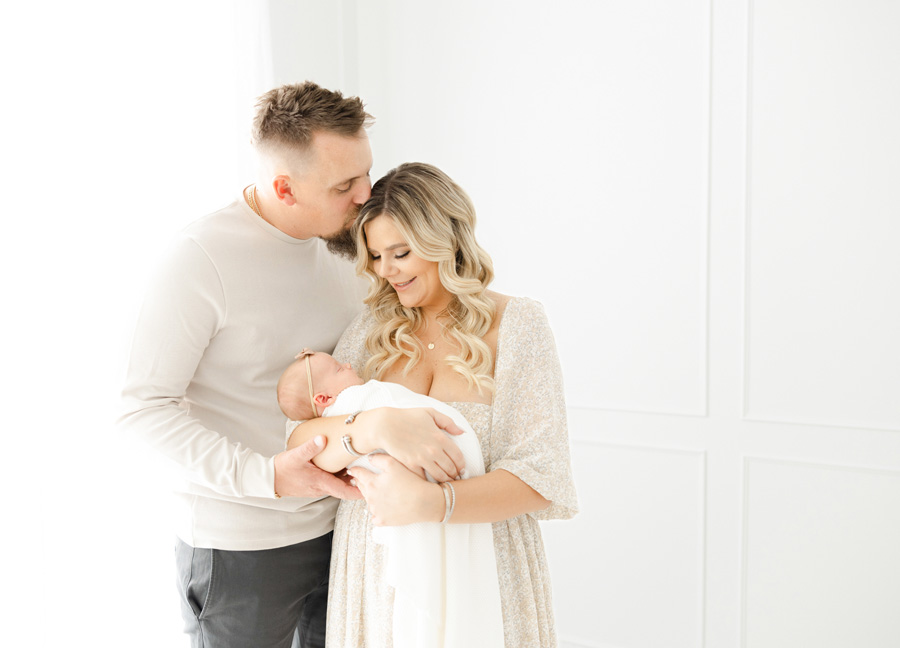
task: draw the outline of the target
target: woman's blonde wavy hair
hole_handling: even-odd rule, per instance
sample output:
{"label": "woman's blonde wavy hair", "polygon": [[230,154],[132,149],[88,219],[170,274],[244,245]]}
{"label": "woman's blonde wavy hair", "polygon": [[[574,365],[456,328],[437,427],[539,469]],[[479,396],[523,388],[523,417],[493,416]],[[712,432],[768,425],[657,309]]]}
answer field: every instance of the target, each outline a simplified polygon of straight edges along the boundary
{"label": "woman's blonde wavy hair", "polygon": [[365,346],[372,355],[363,369],[363,377],[378,379],[401,358],[407,357],[404,375],[423,357],[424,348],[414,334],[425,321],[418,308],[404,308],[390,283],[375,273],[365,237],[365,225],[380,216],[390,217],[414,254],[425,260],[437,262],[440,281],[453,297],[441,318],[443,337],[458,344],[461,353],[446,358],[452,369],[464,377],[470,388],[480,393],[493,390],[493,356],[483,338],[493,322],[496,307],[485,291],[494,276],[491,258],[476,241],[474,233],[476,218],[473,204],[462,188],[436,167],[422,163],[406,163],[390,171],[373,186],[370,198],[361,209],[354,227],[358,255],[357,272],[370,278],[373,283],[365,300],[374,315],[375,323],[368,335]]}

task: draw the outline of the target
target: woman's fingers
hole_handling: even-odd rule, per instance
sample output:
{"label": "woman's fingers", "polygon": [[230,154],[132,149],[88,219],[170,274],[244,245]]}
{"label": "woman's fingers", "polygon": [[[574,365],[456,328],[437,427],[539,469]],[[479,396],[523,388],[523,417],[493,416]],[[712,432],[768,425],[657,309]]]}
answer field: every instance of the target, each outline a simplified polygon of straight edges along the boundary
{"label": "woman's fingers", "polygon": [[[375,473],[361,466],[358,466],[346,471],[354,480],[350,483],[353,484],[362,491],[365,497],[365,489],[369,487],[373,478],[375,477]],[[373,455],[368,459],[375,465],[375,459],[376,459],[387,455]]]}
{"label": "woman's fingers", "polygon": [[433,497],[429,498],[429,493],[433,496],[433,485],[418,477],[401,463],[387,455],[380,454],[369,457],[374,472],[358,467],[351,468],[349,472],[355,479],[356,483],[366,499],[370,516],[376,526],[409,524],[433,517],[433,510],[423,510],[423,505],[433,507]]}
{"label": "woman's fingers", "polygon": [[437,427],[452,435],[457,435],[461,434],[465,431],[457,425],[450,417],[443,414],[432,408],[427,408],[427,410],[431,415]]}
{"label": "woman's fingers", "polygon": [[426,469],[429,475],[437,482],[451,481],[457,478],[459,474],[459,469],[452,459],[446,454],[441,457],[437,457],[431,469]]}
{"label": "woman's fingers", "polygon": [[403,410],[386,409],[386,420],[381,426],[390,432],[383,440],[385,451],[424,479],[426,473],[439,481],[445,481],[456,478],[465,467],[465,462],[462,452],[454,441],[448,434],[457,434],[463,432],[450,418],[431,408]]}
{"label": "woman's fingers", "polygon": [[[443,473],[440,477],[432,472],[428,471],[437,481],[445,481],[456,478],[465,468],[465,462],[463,454],[456,442],[442,433],[436,440],[439,448],[446,456],[442,456],[438,452],[434,457],[434,462],[442,467]],[[463,430],[453,422],[451,418],[429,407],[426,411],[431,415],[435,425],[444,432],[455,435],[462,434]],[[452,465],[447,463],[448,458]]]}

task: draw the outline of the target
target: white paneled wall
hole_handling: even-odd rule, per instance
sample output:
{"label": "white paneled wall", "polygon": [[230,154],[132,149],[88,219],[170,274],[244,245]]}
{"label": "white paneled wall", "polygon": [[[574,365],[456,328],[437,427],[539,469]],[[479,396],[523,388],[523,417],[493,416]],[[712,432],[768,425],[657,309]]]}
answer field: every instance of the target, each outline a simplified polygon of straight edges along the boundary
{"label": "white paneled wall", "polygon": [[344,34],[356,33],[345,58],[354,87],[379,120],[372,132],[377,176],[402,161],[421,160],[440,165],[470,192],[478,210],[480,239],[496,260],[498,290],[539,298],[550,313],[566,375],[572,444],[583,513],[573,521],[545,524],[560,635],[565,646],[616,648],[826,646],[900,646],[900,516],[900,181],[900,4],[884,2],[780,0],[642,0],[627,2],[343,2]]}
{"label": "white paneled wall", "polygon": [[[703,453],[659,447],[597,443],[577,438],[574,461],[579,479],[581,505],[586,513],[571,521],[545,525],[545,538],[552,560],[552,574],[559,593],[561,583],[578,584],[576,596],[557,597],[557,620],[563,640],[579,645],[584,639],[593,639],[585,645],[601,645],[624,646],[636,645],[693,648],[702,640],[704,622],[705,460]],[[577,437],[587,416],[573,416],[573,430]]]}
{"label": "white paneled wall", "polygon": [[[363,97],[373,115],[374,178],[404,160],[438,164],[469,191],[479,212],[479,237],[496,262],[496,290],[535,297],[547,306],[565,372],[573,454],[582,511],[575,520],[545,524],[558,629],[564,648],[897,648],[900,644],[900,116],[900,3],[890,0],[304,0],[135,4],[90,1],[88,9],[71,3],[6,3],[34,14],[3,23],[41,29],[0,45],[9,48],[17,113],[7,121],[21,140],[12,206],[11,231],[10,277],[33,279],[20,294],[45,303],[43,312],[21,307],[15,316],[34,338],[15,331],[6,336],[28,369],[10,380],[44,400],[33,406],[19,400],[9,435],[27,444],[9,454],[23,469],[10,503],[40,518],[7,535],[42,553],[17,565],[33,591],[10,585],[37,618],[12,645],[41,645],[41,637],[82,637],[94,645],[178,645],[179,633],[166,519],[151,503],[152,479],[135,481],[132,457],[108,438],[107,383],[126,353],[110,332],[140,295],[141,277],[177,228],[234,196],[250,166],[234,152],[245,145],[250,98],[271,85],[309,78]],[[42,422],[46,393],[30,387],[36,367],[58,366],[60,349],[74,377],[52,395],[61,412]],[[232,109],[232,96],[248,97],[246,115]],[[47,447],[63,449],[45,462]]]}
{"label": "white paneled wall", "polygon": [[900,275],[900,75],[900,3],[755,0],[751,15],[747,212],[746,375],[746,413],[749,418],[900,431],[900,300],[896,294]]}
{"label": "white paneled wall", "polygon": [[[585,2],[550,4],[467,1],[441,7],[433,3],[403,2],[359,3],[360,92],[379,119],[373,134],[377,170],[383,172],[401,162],[419,159],[439,165],[458,180],[473,197],[480,216],[480,237],[497,262],[499,290],[537,296],[555,321],[562,362],[575,371],[568,387],[572,405],[702,415],[706,407],[706,292],[708,199],[709,7],[708,1],[623,3],[616,6]],[[603,366],[605,371],[578,370]]]}
{"label": "white paneled wall", "polygon": [[743,581],[744,602],[743,621],[747,646],[769,648],[871,646],[896,646],[900,637],[900,590],[897,579],[900,564],[900,470],[877,470],[860,467],[748,458],[745,462]]}

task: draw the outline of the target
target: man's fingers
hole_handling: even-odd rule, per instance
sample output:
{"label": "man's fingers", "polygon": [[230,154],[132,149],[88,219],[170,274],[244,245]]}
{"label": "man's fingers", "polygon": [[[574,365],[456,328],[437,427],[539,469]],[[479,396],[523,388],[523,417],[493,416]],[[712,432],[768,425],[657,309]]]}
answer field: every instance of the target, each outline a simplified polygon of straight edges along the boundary
{"label": "man's fingers", "polygon": [[286,452],[292,453],[292,460],[300,462],[308,462],[323,450],[327,442],[326,437],[319,435],[297,447]]}
{"label": "man's fingers", "polygon": [[361,492],[356,488],[346,483],[341,479],[331,474],[325,473],[321,485],[322,491],[336,498],[349,500],[362,498]]}

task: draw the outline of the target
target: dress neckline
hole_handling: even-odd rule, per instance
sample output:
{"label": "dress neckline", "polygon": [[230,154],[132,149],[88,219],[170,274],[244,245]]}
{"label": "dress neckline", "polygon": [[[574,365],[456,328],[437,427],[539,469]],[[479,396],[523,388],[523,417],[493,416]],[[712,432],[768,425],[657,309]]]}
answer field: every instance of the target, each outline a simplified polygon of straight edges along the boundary
{"label": "dress neckline", "polygon": [[[494,370],[493,375],[495,386],[496,382],[497,369],[499,365],[499,361],[501,354],[501,342],[503,338],[503,331],[507,321],[507,313],[514,302],[519,302],[521,298],[515,297],[510,297],[505,303],[501,314],[497,332],[497,339],[496,350],[493,365]],[[463,404],[481,405],[490,409],[493,405],[494,398],[492,395],[491,403],[484,403],[476,401],[442,401],[451,406]]]}
{"label": "dress neckline", "polygon": [[444,403],[451,406],[463,405],[470,406],[480,406],[488,408],[492,408],[492,403],[484,403],[476,401],[448,401]]}

